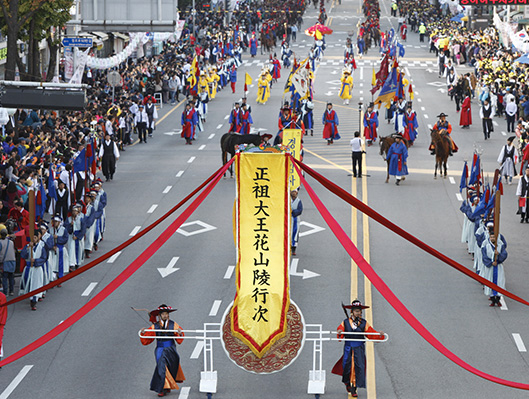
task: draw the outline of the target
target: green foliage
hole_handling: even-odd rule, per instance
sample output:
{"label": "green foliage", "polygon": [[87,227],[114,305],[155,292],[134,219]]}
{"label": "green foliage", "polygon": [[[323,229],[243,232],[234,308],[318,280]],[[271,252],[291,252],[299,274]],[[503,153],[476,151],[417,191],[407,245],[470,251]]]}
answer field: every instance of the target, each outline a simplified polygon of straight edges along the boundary
{"label": "green foliage", "polygon": [[[29,37],[30,26],[33,25],[33,35],[36,40],[41,40],[50,36],[52,26],[61,28],[65,26],[67,22],[71,19],[70,10],[74,3],[74,0],[53,0],[51,1],[45,1],[41,8],[36,11],[33,17],[29,18],[22,27],[19,34],[19,39],[26,41]],[[36,0],[21,0],[19,7],[20,16],[35,9]],[[53,40],[58,42],[58,34],[56,34]]]}

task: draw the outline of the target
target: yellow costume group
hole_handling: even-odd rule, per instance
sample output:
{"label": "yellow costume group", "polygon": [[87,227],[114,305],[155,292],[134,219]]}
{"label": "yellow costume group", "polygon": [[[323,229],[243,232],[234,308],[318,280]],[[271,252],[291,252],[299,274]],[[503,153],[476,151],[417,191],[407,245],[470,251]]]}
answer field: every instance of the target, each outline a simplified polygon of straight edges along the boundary
{"label": "yellow costume group", "polygon": [[258,87],[256,103],[266,104],[270,96],[270,85],[272,80],[272,76],[267,68],[264,68],[261,72],[258,79]]}
{"label": "yellow costume group", "polygon": [[345,68],[343,71],[341,79],[341,83],[340,98],[344,100],[344,104],[349,104],[349,101],[352,97],[353,82],[353,78],[349,69]]}

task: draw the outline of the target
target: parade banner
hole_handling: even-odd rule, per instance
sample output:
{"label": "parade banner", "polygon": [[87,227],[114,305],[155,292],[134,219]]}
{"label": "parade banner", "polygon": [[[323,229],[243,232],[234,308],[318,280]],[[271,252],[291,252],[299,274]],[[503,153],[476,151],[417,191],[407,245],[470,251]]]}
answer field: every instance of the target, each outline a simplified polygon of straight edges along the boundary
{"label": "parade banner", "polygon": [[236,294],[231,313],[231,333],[246,344],[257,357],[261,358],[274,343],[285,335],[287,326],[286,317],[290,303],[288,266],[290,253],[289,240],[290,206],[288,179],[288,153],[239,153],[236,158],[237,179],[236,198],[236,235],[237,249]]}
{"label": "parade banner", "polygon": [[[296,160],[301,161],[301,147],[302,133],[301,129],[284,129],[283,132],[282,144],[289,149],[291,154]],[[292,162],[290,162],[289,169],[289,184],[290,190],[295,190],[301,185],[300,180]]]}
{"label": "parade banner", "polygon": [[351,258],[373,285],[386,300],[407,323],[423,338],[433,347],[450,360],[459,366],[475,375],[497,384],[499,384],[523,390],[529,390],[529,384],[517,382],[500,378],[484,372],[467,363],[452,352],[439,341],[409,310],[398,298],[366,260],[336,220],[332,216],[328,210],[321,201],[312,188],[301,174],[298,164],[304,169],[307,167],[301,163],[296,162],[295,167],[301,177],[301,181],[308,194],[319,212],[335,236]]}

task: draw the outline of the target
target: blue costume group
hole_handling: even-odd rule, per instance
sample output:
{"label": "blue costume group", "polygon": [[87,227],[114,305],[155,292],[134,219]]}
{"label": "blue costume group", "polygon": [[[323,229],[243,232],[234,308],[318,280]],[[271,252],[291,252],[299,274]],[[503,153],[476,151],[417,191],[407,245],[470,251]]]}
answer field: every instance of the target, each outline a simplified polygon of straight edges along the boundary
{"label": "blue costume group", "polygon": [[387,153],[386,159],[389,163],[388,168],[389,175],[396,176],[396,184],[399,185],[404,176],[408,175],[407,160],[408,154],[408,150],[402,139],[402,136],[396,134],[396,140],[390,147]]}

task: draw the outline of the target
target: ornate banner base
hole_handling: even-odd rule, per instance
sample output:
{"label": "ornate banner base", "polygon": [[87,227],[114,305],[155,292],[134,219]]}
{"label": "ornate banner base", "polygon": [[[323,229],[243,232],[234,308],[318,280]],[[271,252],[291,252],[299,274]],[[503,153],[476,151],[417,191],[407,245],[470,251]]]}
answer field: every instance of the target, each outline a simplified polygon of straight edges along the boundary
{"label": "ornate banner base", "polygon": [[305,340],[304,333],[304,318],[296,304],[291,300],[287,315],[287,328],[286,335],[275,343],[270,349],[262,358],[258,358],[242,341],[232,335],[230,315],[233,302],[226,311],[221,322],[222,330],[222,336],[221,343],[229,358],[238,366],[247,371],[260,374],[264,374],[278,372],[292,364],[302,350]]}

